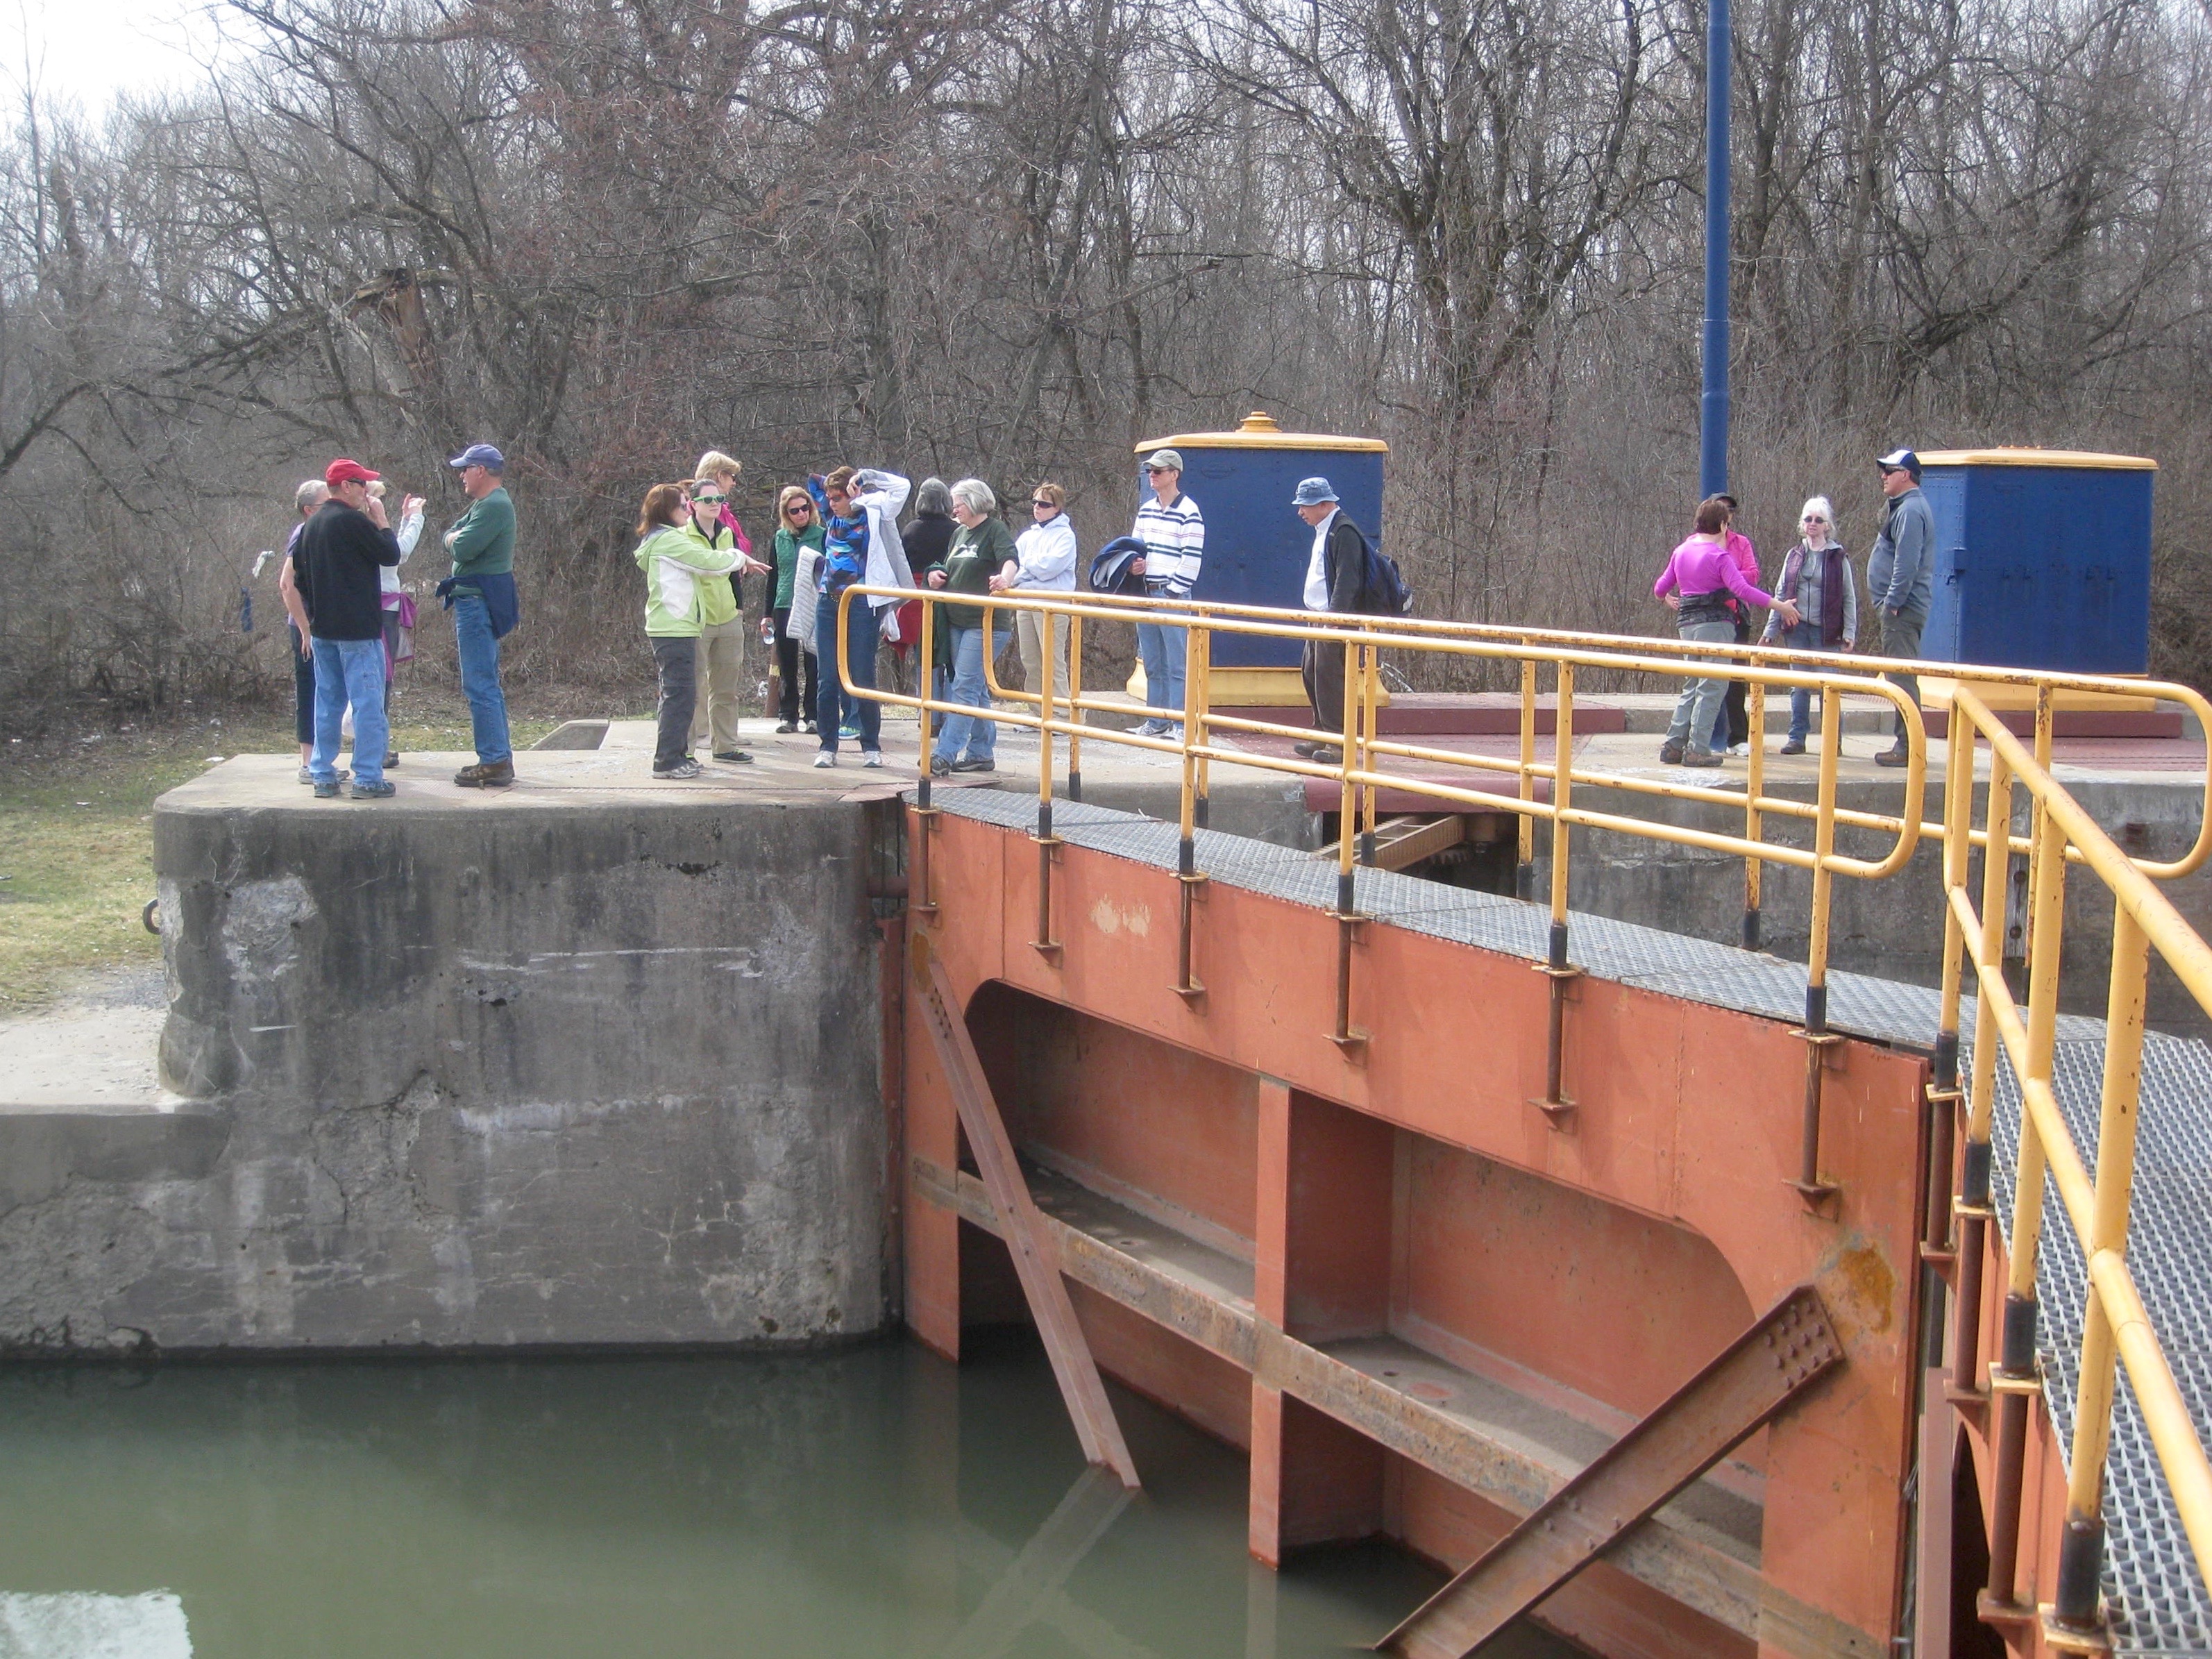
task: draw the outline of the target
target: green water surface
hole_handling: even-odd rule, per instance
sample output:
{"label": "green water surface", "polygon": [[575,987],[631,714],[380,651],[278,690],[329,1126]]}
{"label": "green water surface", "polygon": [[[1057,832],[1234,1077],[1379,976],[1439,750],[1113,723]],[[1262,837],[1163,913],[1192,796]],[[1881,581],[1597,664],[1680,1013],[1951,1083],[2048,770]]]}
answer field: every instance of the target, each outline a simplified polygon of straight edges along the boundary
{"label": "green water surface", "polygon": [[[1008,1341],[951,1367],[907,1343],[791,1357],[164,1366],[149,1370],[21,1369],[0,1376],[0,1654],[20,1659],[333,1659],[430,1656],[942,1656],[944,1659],[1164,1659],[1340,1655],[1374,1640],[1441,1582],[1431,1571],[1379,1545],[1314,1553],[1272,1575],[1247,1560],[1243,1459],[1124,1391],[1114,1396],[1146,1488],[1133,1498],[1084,1467],[1042,1356]],[[1492,1650],[1500,1659],[1567,1652],[1539,1637],[1516,1635]]]}

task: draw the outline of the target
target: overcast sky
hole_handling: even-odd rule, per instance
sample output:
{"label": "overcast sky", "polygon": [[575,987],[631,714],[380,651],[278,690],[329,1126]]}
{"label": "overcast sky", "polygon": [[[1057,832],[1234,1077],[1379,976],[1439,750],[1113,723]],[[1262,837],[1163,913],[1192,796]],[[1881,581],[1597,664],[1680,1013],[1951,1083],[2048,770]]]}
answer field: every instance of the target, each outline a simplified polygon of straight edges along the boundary
{"label": "overcast sky", "polygon": [[205,0],[0,0],[0,70],[14,102],[27,76],[51,99],[74,101],[88,117],[99,118],[118,92],[191,85],[204,79],[206,71],[193,58],[209,59],[222,40],[220,27]]}

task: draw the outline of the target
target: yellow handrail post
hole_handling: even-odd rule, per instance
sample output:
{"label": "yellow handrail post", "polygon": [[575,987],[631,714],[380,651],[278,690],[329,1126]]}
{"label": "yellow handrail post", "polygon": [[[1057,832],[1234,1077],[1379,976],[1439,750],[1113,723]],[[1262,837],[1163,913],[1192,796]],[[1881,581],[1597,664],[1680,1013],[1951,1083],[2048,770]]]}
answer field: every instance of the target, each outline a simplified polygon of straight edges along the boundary
{"label": "yellow handrail post", "polygon": [[[909,912],[926,917],[934,916],[938,907],[930,900],[929,854],[933,822],[938,812],[932,801],[932,720],[935,702],[933,690],[934,601],[926,594],[921,597],[922,613],[918,669],[920,737],[917,753],[918,773],[913,864],[908,905]],[[843,629],[840,629],[840,671],[843,670]]]}
{"label": "yellow handrail post", "polygon": [[[1520,665],[1520,739],[1518,796],[1522,806],[1517,816],[1517,848],[1516,896],[1525,900],[1534,897],[1534,816],[1533,811],[1537,690],[1537,664],[1533,655],[1523,658]],[[1557,743],[1555,722],[1555,754]]]}
{"label": "yellow handrail post", "polygon": [[1954,1212],[1959,1218],[1958,1318],[1951,1385],[1954,1400],[1981,1400],[1986,1395],[1978,1358],[1988,1224],[1994,1219],[1991,1189],[1995,1078],[1998,1044],[1997,1011],[1990,986],[2001,986],[2006,906],[2010,883],[2012,772],[2008,760],[1993,748],[1986,801],[1982,902],[1974,948],[1977,969],[1977,1008],[1968,1107],[1967,1139],[1962,1160],[1960,1194]]}
{"label": "yellow handrail post", "polygon": [[[2032,1398],[2041,1391],[2035,1349],[2039,1308],[2035,1285],[2047,1164],[2043,1137],[2033,1115],[2023,1109],[2020,1126],[2008,1280],[2004,1306],[2000,1357],[1990,1380],[1996,1407],[1989,1606],[2002,1615],[2020,1613],[2015,1586],[2027,1419]],[[2033,841],[2027,1055],[2014,1055],[2016,1082],[2024,1098],[2031,1089],[2050,1085],[2052,1067],[2066,867],[2063,830],[2043,805],[2040,790],[2035,792],[2037,830]]]}
{"label": "yellow handrail post", "polygon": [[1085,715],[1082,694],[1081,658],[1083,613],[1077,610],[1066,617],[1066,625],[1068,671],[1067,706],[1069,714],[1067,793],[1072,802],[1082,800],[1080,755]]}
{"label": "yellow handrail post", "polygon": [[[1358,804],[1354,775],[1360,751],[1360,664],[1356,653],[1358,636],[1347,634],[1340,640],[1344,659],[1340,702],[1340,743],[1336,759],[1340,784],[1337,847],[1339,871],[1335,917],[1338,923],[1338,966],[1334,1026],[1330,1038],[1349,1059],[1364,1045],[1364,1034],[1354,1030],[1350,1019],[1350,989],[1352,952],[1358,923],[1354,863]],[[1332,647],[1326,641],[1316,648],[1316,656]]]}
{"label": "yellow handrail post", "polygon": [[[1364,639],[1360,649],[1362,670],[1360,708],[1361,744],[1359,767],[1363,773],[1371,771],[1375,764],[1371,748],[1379,734],[1379,649]],[[1372,867],[1376,864],[1376,790],[1370,782],[1361,786],[1362,847],[1360,861]]]}
{"label": "yellow handrail post", "polygon": [[[2115,909],[2096,1164],[2094,1222],[2085,1254],[2124,1255],[2132,1187],[2148,960],[2148,942],[2141,927],[2123,906]],[[2113,1321],[2094,1278],[2086,1309],[2068,1495],[2053,1613],[2056,1621],[2075,1633],[2094,1631],[2103,1624],[2100,1586],[2105,1550],[2101,1497],[2113,1399],[2116,1356]]]}
{"label": "yellow handrail post", "polygon": [[1181,787],[1177,878],[1179,885],[1178,969],[1176,993],[1194,1006],[1205,989],[1194,973],[1194,909],[1197,890],[1207,878],[1195,868],[1194,840],[1200,805],[1193,750],[1200,726],[1197,716],[1207,698],[1208,655],[1204,644],[1209,635],[1203,624],[1194,623],[1186,631],[1184,703],[1180,734]]}
{"label": "yellow handrail post", "polygon": [[[1826,984],[1832,892],[1835,817],[1841,744],[1839,741],[1823,741],[1820,761],[1803,1026],[1800,1034],[1808,1046],[1802,1100],[1799,1174],[1792,1184],[1808,1206],[1816,1209],[1838,1191],[1836,1185],[1820,1181],[1819,1158],[1827,1052],[1842,1040],[1828,1030]],[[1835,686],[1822,687],[1821,728],[1824,739],[1840,728],[1840,696]]]}
{"label": "yellow handrail post", "polygon": [[[1052,649],[1052,618],[1048,613],[1044,621],[1045,648],[1041,652],[1042,684],[1037,688],[1039,732],[1038,800],[1036,837],[1038,852],[1036,933],[1031,945],[1039,953],[1057,964],[1063,948],[1052,932],[1052,867],[1061,843],[1053,827],[1054,691],[1054,653]],[[987,624],[993,608],[986,606]]]}
{"label": "yellow handrail post", "polygon": [[1209,828],[1210,808],[1211,629],[1195,626],[1189,632],[1190,649],[1186,657],[1196,657],[1197,671],[1194,676],[1187,671],[1185,729],[1188,739],[1186,753],[1194,753],[1193,782],[1195,793],[1193,813],[1194,828]]}
{"label": "yellow handrail post", "polygon": [[1569,820],[1573,771],[1571,739],[1575,675],[1574,664],[1562,660],[1558,668],[1551,822],[1550,922],[1547,961],[1542,968],[1547,980],[1547,1085],[1545,1097],[1536,1103],[1555,1130],[1570,1127],[1575,1112],[1575,1103],[1564,1094],[1564,1017],[1570,984],[1583,970],[1569,963],[1569,887],[1571,842]]}
{"label": "yellow handrail post", "polygon": [[[1765,682],[1754,678],[1748,684],[1747,717],[1750,748],[1746,790],[1746,839],[1756,844],[1763,840],[1761,807],[1763,796],[1765,717]],[[1745,900],[1741,936],[1744,948],[1755,951],[1761,947],[1762,860],[1755,854],[1745,854]]]}
{"label": "yellow handrail post", "polygon": [[1950,1198],[1960,1092],[1958,1083],[1959,1034],[1965,933],[1952,896],[1964,895],[1967,882],[1972,821],[1973,759],[1976,745],[1973,729],[1954,697],[1948,708],[1942,866],[1944,934],[1939,1023],[1931,1064],[1931,1082],[1928,1091],[1929,1149],[1923,1240],[1928,1250],[1939,1258],[1948,1249],[1951,1236]]}

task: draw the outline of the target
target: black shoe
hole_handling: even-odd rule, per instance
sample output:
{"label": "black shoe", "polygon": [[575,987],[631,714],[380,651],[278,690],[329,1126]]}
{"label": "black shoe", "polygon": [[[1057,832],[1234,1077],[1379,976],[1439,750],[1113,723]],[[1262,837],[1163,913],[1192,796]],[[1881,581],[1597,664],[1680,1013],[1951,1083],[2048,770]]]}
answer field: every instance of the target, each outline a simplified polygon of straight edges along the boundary
{"label": "black shoe", "polygon": [[511,760],[490,764],[480,763],[464,768],[455,775],[453,781],[457,787],[476,788],[494,788],[511,786],[515,779]]}
{"label": "black shoe", "polygon": [[1903,767],[1908,763],[1910,757],[1909,750],[1902,744],[1899,744],[1887,750],[1879,752],[1872,757],[1877,765],[1892,768]]}
{"label": "black shoe", "polygon": [[400,757],[397,752],[390,752],[385,757],[384,766],[387,769],[395,767],[399,763]]}
{"label": "black shoe", "polygon": [[933,777],[940,777],[949,775],[954,769],[952,762],[939,757],[933,757],[930,762],[930,773]]}
{"label": "black shoe", "polygon": [[727,763],[751,763],[754,758],[749,752],[738,750],[713,751],[713,759]]}
{"label": "black shoe", "polygon": [[339,783],[334,779],[327,782],[318,781],[313,783],[313,792],[315,799],[336,799],[339,797],[341,791]]}
{"label": "black shoe", "polygon": [[392,797],[395,793],[395,786],[386,780],[374,783],[356,782],[351,788],[351,798],[355,799],[385,799]]}
{"label": "black shoe", "polygon": [[1682,763],[1685,757],[1685,744],[1680,741],[1670,739],[1663,743],[1658,757],[1663,765],[1678,765]]}
{"label": "black shoe", "polygon": [[994,759],[971,756],[955,760],[949,769],[956,773],[990,773],[995,770]]}
{"label": "black shoe", "polygon": [[1790,738],[1780,747],[1778,753],[1784,756],[1802,755],[1807,752],[1806,744],[1801,739]]}
{"label": "black shoe", "polygon": [[695,761],[688,757],[668,768],[653,768],[652,775],[656,780],[687,780],[697,778],[702,775],[702,769]]}
{"label": "black shoe", "polygon": [[785,720],[780,722],[775,728],[775,733],[780,735],[794,733],[799,729],[793,721]]}

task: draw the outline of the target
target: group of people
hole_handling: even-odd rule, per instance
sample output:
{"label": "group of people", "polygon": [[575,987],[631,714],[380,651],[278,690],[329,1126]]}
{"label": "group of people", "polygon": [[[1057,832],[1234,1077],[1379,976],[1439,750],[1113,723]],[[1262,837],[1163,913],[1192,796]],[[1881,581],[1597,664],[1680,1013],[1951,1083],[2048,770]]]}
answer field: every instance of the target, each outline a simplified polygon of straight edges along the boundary
{"label": "group of people", "polygon": [[[412,634],[415,606],[397,574],[420,542],[426,502],[420,495],[402,495],[398,526],[391,522],[385,480],[354,459],[340,458],[295,491],[299,519],[287,544],[279,578],[295,665],[295,735],[301,748],[300,778],[319,798],[337,798],[349,776],[354,799],[388,799],[395,790],[385,774],[400,757],[390,746],[389,710],[392,676]],[[479,442],[448,461],[470,505],[442,534],[453,568],[435,592],[453,616],[463,690],[471,708],[477,760],[453,777],[459,787],[498,788],[513,783],[512,749],[500,672],[500,641],[518,623],[519,605],[513,572],[516,514],[503,485],[504,458],[497,447]],[[349,772],[337,766],[348,709],[353,723],[353,764]]]}
{"label": "group of people", "polygon": [[[1799,540],[1785,556],[1771,593],[1760,589],[1759,557],[1751,540],[1735,527],[1735,499],[1723,493],[1699,503],[1692,533],[1674,549],[1654,586],[1654,594],[1675,611],[1680,638],[1713,644],[1747,641],[1753,607],[1769,611],[1760,643],[1812,651],[1857,651],[1861,636],[1858,590],[1850,556],[1837,538],[1835,511],[1826,495],[1814,495],[1802,506]],[[1882,524],[1868,557],[1867,579],[1883,656],[1908,660],[1917,658],[1932,599],[1935,530],[1932,510],[1921,489],[1922,462],[1911,448],[1899,448],[1876,461],[1886,504]],[[1662,763],[1694,767],[1719,767],[1728,754],[1747,755],[1752,740],[1744,707],[1744,684],[1717,675],[1685,682],[1660,752]],[[1811,691],[1794,686],[1784,755],[1805,754],[1810,720]],[[1873,757],[1879,765],[1903,766],[1909,757],[1902,715],[1891,746]],[[1899,670],[1886,675],[1917,702],[1917,677]]]}

